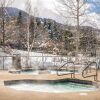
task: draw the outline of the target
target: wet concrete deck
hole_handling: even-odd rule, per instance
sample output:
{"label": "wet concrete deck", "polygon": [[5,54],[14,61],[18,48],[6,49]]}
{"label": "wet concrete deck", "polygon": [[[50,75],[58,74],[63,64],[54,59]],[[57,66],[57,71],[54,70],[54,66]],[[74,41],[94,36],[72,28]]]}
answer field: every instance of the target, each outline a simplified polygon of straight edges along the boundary
{"label": "wet concrete deck", "polygon": [[[6,71],[0,71],[0,100],[100,100],[100,91],[87,92],[83,93],[82,92],[78,93],[80,92],[74,93],[48,93],[35,92],[27,91],[20,91],[16,90],[6,87],[3,85],[4,81],[10,80],[14,80],[29,79],[42,80],[46,80],[50,79],[48,80],[63,79],[69,78],[72,76],[70,75],[60,76],[47,74],[43,75],[45,74],[39,75],[33,75],[17,74],[13,74],[9,73]],[[76,76],[76,80],[77,79],[85,80],[94,81],[93,77],[84,79],[81,75],[77,74]],[[98,84],[100,84],[100,72],[99,70],[98,77]]]}

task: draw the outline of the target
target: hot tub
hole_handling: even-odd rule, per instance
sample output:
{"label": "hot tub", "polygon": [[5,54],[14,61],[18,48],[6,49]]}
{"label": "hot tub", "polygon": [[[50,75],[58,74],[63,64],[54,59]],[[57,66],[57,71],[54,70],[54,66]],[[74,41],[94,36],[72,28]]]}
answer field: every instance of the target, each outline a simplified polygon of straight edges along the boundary
{"label": "hot tub", "polygon": [[98,90],[98,89],[97,85],[94,85],[93,82],[89,81],[80,80],[72,79],[62,79],[58,80],[19,80],[5,81],[4,83],[6,87],[14,89],[20,91],[31,91],[42,92],[55,93],[59,93],[74,92],[87,92],[94,91]]}

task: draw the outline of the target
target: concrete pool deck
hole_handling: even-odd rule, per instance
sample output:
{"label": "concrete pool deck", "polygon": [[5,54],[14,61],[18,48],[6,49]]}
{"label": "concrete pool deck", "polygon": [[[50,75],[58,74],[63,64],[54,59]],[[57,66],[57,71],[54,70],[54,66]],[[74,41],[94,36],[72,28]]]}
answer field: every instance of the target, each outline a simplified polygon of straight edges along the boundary
{"label": "concrete pool deck", "polygon": [[[17,74],[12,74],[7,72],[9,71],[0,71],[0,100],[100,100],[100,90],[91,92],[86,92],[82,93],[84,92],[70,93],[44,93],[40,92],[24,91],[20,91],[16,90],[6,87],[3,85],[4,81],[11,80],[15,80],[28,79],[45,80],[43,79],[48,80],[63,79],[64,79],[72,77],[69,75],[62,76],[52,75],[47,74],[43,75],[44,74],[40,75],[33,75]],[[82,76],[80,75],[76,75],[77,80],[78,79],[85,80],[94,81],[93,77],[89,78],[82,78]],[[100,70],[98,73],[98,81],[100,81]],[[100,84],[100,82],[97,83]]]}

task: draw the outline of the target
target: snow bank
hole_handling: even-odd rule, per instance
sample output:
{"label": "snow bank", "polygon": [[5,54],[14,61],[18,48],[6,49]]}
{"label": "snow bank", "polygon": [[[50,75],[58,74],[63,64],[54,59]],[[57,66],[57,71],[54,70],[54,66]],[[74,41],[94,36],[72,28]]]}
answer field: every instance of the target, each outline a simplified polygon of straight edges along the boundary
{"label": "snow bank", "polygon": [[[62,57],[58,55],[49,54],[45,54],[36,52],[30,52],[29,62],[27,62],[31,65],[29,66],[32,67],[36,69],[40,67],[50,67],[61,66],[65,63],[70,60],[74,62],[75,61],[75,57]],[[3,67],[6,69],[10,69],[12,66],[13,68],[12,63],[12,57],[10,57],[11,55],[6,54],[2,52],[0,54],[0,69],[3,69]],[[21,66],[24,67],[28,67],[26,66],[27,58],[27,53],[28,55],[27,51],[15,50],[11,50],[13,51],[12,54],[20,54],[21,56]],[[96,59],[93,57],[84,57],[81,55],[80,54],[78,58],[79,60],[80,64],[81,62],[81,66],[83,62],[86,61],[93,61]],[[7,57],[2,57],[2,56],[6,56]]]}

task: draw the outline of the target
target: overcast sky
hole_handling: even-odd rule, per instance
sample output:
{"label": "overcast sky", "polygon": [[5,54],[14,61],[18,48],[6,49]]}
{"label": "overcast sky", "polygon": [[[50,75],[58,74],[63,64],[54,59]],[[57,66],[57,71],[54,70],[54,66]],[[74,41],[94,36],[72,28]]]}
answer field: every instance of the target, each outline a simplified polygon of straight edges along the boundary
{"label": "overcast sky", "polygon": [[[39,11],[38,12],[40,17],[46,17],[51,18],[55,20],[61,21],[62,23],[63,19],[62,21],[63,18],[62,17],[57,15],[57,12],[56,14],[54,8],[55,10],[55,3],[53,3],[57,0],[31,0],[32,4],[32,6],[33,10],[35,6],[36,8],[36,5]],[[99,24],[96,26],[100,27],[99,23],[100,21],[100,0],[88,0],[88,4],[90,7],[90,13],[89,18],[90,22],[93,21],[97,23],[95,24]],[[25,1],[27,0],[15,0],[15,1],[12,6],[20,9],[25,10]],[[91,20],[90,18],[91,16]],[[99,3],[96,3],[97,2]]]}
{"label": "overcast sky", "polygon": [[[41,6],[45,7],[43,8],[53,9],[54,8],[54,4],[53,6],[54,2],[53,4],[54,0],[31,0],[33,9],[36,5]],[[24,11],[25,7],[25,4],[26,0],[15,0],[13,4],[13,6],[19,8],[19,9],[23,9]]]}
{"label": "overcast sky", "polygon": [[[35,8],[36,4],[39,6],[43,6],[44,8],[53,9],[54,9],[54,2],[57,0],[31,0],[33,8],[34,6]],[[92,8],[91,7],[91,11],[93,11],[97,13],[99,13],[100,12],[100,0],[88,0],[88,1]],[[14,4],[13,5],[13,6],[18,8],[21,9],[25,9],[25,1],[27,0],[15,0]],[[95,2],[99,2],[99,3],[95,3]]]}

